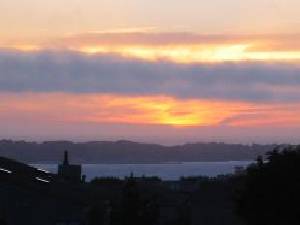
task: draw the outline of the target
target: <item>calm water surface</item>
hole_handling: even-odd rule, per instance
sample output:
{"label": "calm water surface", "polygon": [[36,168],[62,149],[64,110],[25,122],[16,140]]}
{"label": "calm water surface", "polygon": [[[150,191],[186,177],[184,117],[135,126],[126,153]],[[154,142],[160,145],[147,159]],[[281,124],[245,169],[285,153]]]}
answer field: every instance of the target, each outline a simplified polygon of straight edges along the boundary
{"label": "calm water surface", "polygon": [[[171,163],[149,164],[82,164],[83,174],[87,175],[87,180],[91,180],[95,177],[108,176],[113,176],[122,178],[129,175],[132,171],[136,176],[158,176],[165,180],[178,180],[182,176],[196,176],[200,175],[211,176],[215,176],[223,174],[229,174],[234,172],[234,166],[246,166],[253,162],[247,161],[231,161],[229,162],[191,162]],[[57,164],[33,164],[35,167],[47,170],[53,173],[57,173]]]}

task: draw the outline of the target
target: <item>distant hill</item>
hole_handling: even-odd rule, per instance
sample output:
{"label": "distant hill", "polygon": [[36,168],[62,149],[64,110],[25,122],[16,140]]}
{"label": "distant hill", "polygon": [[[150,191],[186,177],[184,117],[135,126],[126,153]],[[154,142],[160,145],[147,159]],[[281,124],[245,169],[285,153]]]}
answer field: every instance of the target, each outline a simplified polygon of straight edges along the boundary
{"label": "distant hill", "polygon": [[62,160],[64,150],[70,151],[71,161],[75,163],[148,163],[177,162],[216,161],[225,161],[252,160],[268,151],[273,149],[276,145],[251,145],[229,144],[213,142],[211,143],[197,143],[172,146],[165,146],[154,144],[148,144],[129,141],[97,141],[76,143],[69,141],[47,141],[42,143],[21,141],[4,140],[0,140],[0,156],[11,158],[28,163],[47,162],[56,163]]}

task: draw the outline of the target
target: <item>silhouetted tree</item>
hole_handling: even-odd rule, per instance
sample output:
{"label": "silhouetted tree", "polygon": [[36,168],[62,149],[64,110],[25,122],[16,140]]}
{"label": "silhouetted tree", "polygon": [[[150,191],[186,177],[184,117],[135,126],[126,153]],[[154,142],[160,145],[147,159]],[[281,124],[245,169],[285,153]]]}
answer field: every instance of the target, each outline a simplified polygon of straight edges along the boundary
{"label": "silhouetted tree", "polygon": [[0,225],[7,225],[7,220],[6,222],[5,216],[0,216]]}
{"label": "silhouetted tree", "polygon": [[152,196],[151,199],[145,200],[141,209],[141,224],[146,225],[152,225],[157,224],[157,222],[159,215],[159,207],[157,202],[157,198],[156,196]]}
{"label": "silhouetted tree", "polygon": [[138,183],[132,175],[126,182],[123,191],[123,225],[152,225],[157,224],[158,219],[159,215],[158,196],[152,193],[141,188]]}
{"label": "silhouetted tree", "polygon": [[244,219],[248,225],[300,225],[300,159],[300,146],[292,147],[278,148],[271,152],[267,153],[267,158],[265,162],[260,156],[255,165],[250,166],[247,170],[247,174],[240,178],[239,186],[236,193],[237,213]]}
{"label": "silhouetted tree", "polygon": [[190,225],[191,223],[191,213],[190,215],[191,208],[191,204],[189,200],[186,200],[185,202],[178,207],[178,215],[177,220],[175,224],[178,225]]}
{"label": "silhouetted tree", "polygon": [[123,224],[126,225],[139,225],[140,217],[140,197],[136,181],[132,178],[129,178],[123,190]]}
{"label": "silhouetted tree", "polygon": [[96,204],[92,206],[91,207],[88,212],[88,218],[87,224],[90,225],[102,225],[103,223],[104,212],[104,208],[101,205],[97,204],[96,206]]}

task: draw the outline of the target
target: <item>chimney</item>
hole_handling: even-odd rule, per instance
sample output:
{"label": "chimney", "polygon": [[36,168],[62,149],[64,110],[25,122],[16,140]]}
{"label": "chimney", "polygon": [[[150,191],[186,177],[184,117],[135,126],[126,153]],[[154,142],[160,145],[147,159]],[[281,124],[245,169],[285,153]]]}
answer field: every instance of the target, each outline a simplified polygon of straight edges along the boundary
{"label": "chimney", "polygon": [[63,165],[69,165],[68,155],[68,151],[64,151],[64,158]]}

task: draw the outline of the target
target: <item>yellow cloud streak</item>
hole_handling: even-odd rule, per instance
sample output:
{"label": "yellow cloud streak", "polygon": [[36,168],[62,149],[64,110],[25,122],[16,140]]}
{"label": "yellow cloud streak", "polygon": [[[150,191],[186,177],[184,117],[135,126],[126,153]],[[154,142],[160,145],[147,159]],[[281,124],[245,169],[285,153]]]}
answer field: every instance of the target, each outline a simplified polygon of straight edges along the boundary
{"label": "yellow cloud streak", "polygon": [[253,45],[249,44],[237,44],[235,45],[213,45],[201,46],[197,45],[175,46],[85,46],[78,48],[69,48],[72,50],[88,54],[115,54],[123,57],[134,58],[150,61],[154,61],[165,60],[177,63],[202,63],[227,62],[234,61],[232,62],[247,61],[296,61],[300,60],[300,51],[251,51],[247,50]]}
{"label": "yellow cloud streak", "polygon": [[111,54],[127,58],[131,58],[154,62],[162,60],[178,63],[186,64],[193,63],[216,63],[229,62],[252,61],[281,62],[281,61],[298,62],[300,59],[300,50],[290,51],[292,50],[266,50],[272,43],[252,42],[246,43],[239,42],[236,44],[224,44],[220,43],[216,44],[190,44],[180,45],[176,44],[164,45],[139,45],[131,44],[123,45],[119,43],[101,45],[99,44],[79,44],[74,45],[65,43],[58,48],[35,44],[14,44],[7,46],[2,46],[2,48],[14,49],[18,51],[29,52],[48,50],[55,51],[68,50],[90,55],[105,54]]}

